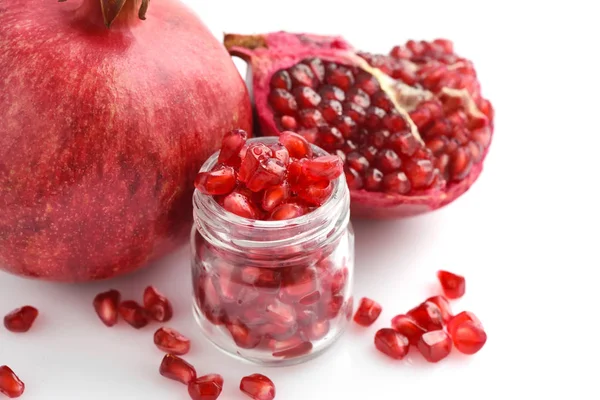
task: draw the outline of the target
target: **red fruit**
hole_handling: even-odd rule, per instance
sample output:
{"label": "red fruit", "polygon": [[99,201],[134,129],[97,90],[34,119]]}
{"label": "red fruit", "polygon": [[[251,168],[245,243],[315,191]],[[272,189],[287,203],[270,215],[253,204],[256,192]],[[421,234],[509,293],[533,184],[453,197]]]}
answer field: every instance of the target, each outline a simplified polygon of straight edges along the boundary
{"label": "red fruit", "polygon": [[6,329],[12,332],[21,333],[29,331],[34,322],[38,316],[38,310],[31,306],[23,306],[12,311],[4,317],[4,325]]}
{"label": "red fruit", "polygon": [[213,170],[199,173],[196,178],[194,184],[195,186],[201,193],[211,195],[225,195],[231,192],[235,188],[237,179],[236,174],[233,168],[229,166],[224,166]]}
{"label": "red fruit", "polygon": [[316,278],[317,274],[315,268],[311,267],[299,267],[288,270],[283,277],[283,286],[280,292],[282,299],[290,299],[292,302],[297,301],[317,291],[317,280]]}
{"label": "red fruit", "polygon": [[260,342],[262,338],[254,332],[250,330],[247,326],[242,323],[237,321],[230,323],[226,324],[226,327],[230,333],[234,341],[238,347],[246,349],[251,349],[257,347]]}
{"label": "red fruit", "polygon": [[237,192],[233,192],[227,195],[223,201],[223,208],[228,211],[245,218],[254,219],[258,218],[259,215],[259,211],[255,204],[246,196]]}
{"label": "red fruit", "polygon": [[339,157],[331,155],[332,156],[323,156],[308,160],[302,163],[302,170],[305,177],[311,180],[333,180],[340,176],[343,172],[343,163]]}
{"label": "red fruit", "polygon": [[300,217],[306,213],[305,207],[295,203],[287,203],[281,205],[274,210],[273,211],[270,217],[270,220],[285,220]]}
{"label": "red fruit", "polygon": [[330,320],[336,318],[339,314],[342,308],[344,301],[344,297],[341,295],[335,295],[328,302],[324,304],[324,317]]}
{"label": "red fruit", "polygon": [[195,379],[189,382],[188,387],[188,392],[192,400],[216,400],[220,396],[223,386],[224,381],[221,375],[217,374],[209,374]]}
{"label": "red fruit", "polygon": [[464,276],[457,275],[447,271],[440,270],[437,275],[445,295],[451,299],[455,299],[459,298],[463,296],[465,292],[465,287],[466,285]]}
{"label": "red fruit", "polygon": [[133,327],[137,329],[144,328],[149,322],[148,315],[147,311],[136,302],[131,300],[120,302],[119,308],[119,312],[122,318],[129,324]]}
{"label": "red fruit", "polygon": [[96,312],[101,320],[106,326],[110,327],[114,326],[117,322],[118,318],[118,307],[120,302],[121,294],[116,290],[113,289],[106,292],[100,293],[95,297],[93,302],[94,308]]}
{"label": "red fruit", "polygon": [[403,359],[408,354],[409,348],[409,340],[403,335],[397,332],[396,330],[388,328],[383,328],[376,332],[374,342],[377,349],[388,356],[395,359]]}
{"label": "red fruit", "polygon": [[275,398],[275,387],[273,382],[267,377],[261,374],[254,374],[242,378],[240,385],[240,390],[244,393],[251,398],[255,400],[271,400]]}
{"label": "red fruit", "polygon": [[418,324],[410,317],[406,315],[396,315],[392,320],[392,328],[401,334],[405,336],[409,340],[410,344],[416,346],[419,340],[426,330]]}
{"label": "red fruit", "polygon": [[451,336],[455,336],[456,331],[459,326],[465,322],[473,322],[477,326],[482,329],[484,329],[479,319],[472,313],[467,311],[463,311],[450,319],[447,325],[447,330]]}
{"label": "red fruit", "polygon": [[[3,73],[0,82],[0,235],[0,268],[15,274],[47,280],[70,282],[100,280],[130,272],[174,250],[185,240],[192,224],[192,214],[188,211],[194,188],[191,183],[204,161],[218,149],[222,133],[238,127],[252,133],[252,112],[248,92],[231,58],[196,14],[176,0],[150,2],[93,0],[51,2],[11,1],[10,14],[3,13],[0,35],[2,39],[0,69]],[[41,19],[46,22],[34,31],[27,28],[36,25]],[[137,17],[146,14],[144,22]]]}
{"label": "red fruit", "polygon": [[454,328],[452,338],[454,344],[458,351],[462,353],[471,355],[477,353],[485,344],[487,340],[487,335],[481,326],[473,321],[465,321]]}
{"label": "red fruit", "polygon": [[196,378],[196,372],[193,366],[178,356],[171,354],[166,354],[163,359],[160,366],[159,371],[162,376],[175,380],[187,385]]}
{"label": "red fruit", "polygon": [[309,353],[312,349],[313,346],[311,342],[303,341],[300,337],[295,336],[289,339],[281,341],[276,341],[273,345],[273,351],[272,355],[275,357],[290,358],[294,358]]}
{"label": "red fruit", "polygon": [[312,149],[309,142],[301,136],[293,132],[285,131],[280,134],[279,141],[282,144],[286,147],[291,157],[299,159],[304,158],[308,158],[312,157]]}
{"label": "red fruit", "polygon": [[433,331],[438,330],[443,328],[443,322],[442,313],[439,307],[434,303],[429,301],[425,301],[418,306],[414,308],[407,312],[407,316],[413,319],[418,325],[422,326],[425,330],[429,331]]}
{"label": "red fruit", "polygon": [[445,297],[441,296],[434,296],[427,299],[426,301],[431,302],[437,305],[440,310],[443,321],[446,325],[453,316],[450,305],[448,301]]}
{"label": "red fruit", "polygon": [[377,319],[382,312],[382,308],[380,304],[373,300],[368,298],[362,298],[359,304],[359,306],[354,317],[354,321],[358,324],[366,327],[372,325]]}
{"label": "red fruit", "polygon": [[150,317],[156,321],[161,322],[167,322],[172,318],[173,314],[172,306],[168,299],[154,288],[153,286],[149,286],[145,289],[143,298],[144,302],[144,307]]}
{"label": "red fruit", "polygon": [[161,327],[154,333],[154,342],[157,347],[164,352],[179,355],[183,355],[188,353],[190,349],[190,340],[179,332],[171,328]]}
{"label": "red fruit", "polygon": [[417,345],[418,349],[427,361],[435,363],[445,358],[450,354],[452,346],[452,342],[449,335],[443,330],[425,332],[421,337]]}
{"label": "red fruit", "polygon": [[0,393],[1,393],[10,398],[15,398],[20,397],[23,393],[25,389],[25,385],[11,369],[8,366],[4,365],[0,367]]}
{"label": "red fruit", "polygon": [[308,339],[315,341],[321,339],[326,336],[330,329],[330,323],[327,319],[322,321],[316,321],[303,330]]}
{"label": "red fruit", "polygon": [[[478,178],[491,141],[493,126],[493,111],[489,102],[482,98],[478,79],[470,61],[455,55],[448,45],[435,42],[408,42],[406,46],[397,46],[389,56],[358,52],[341,37],[276,32],[262,35],[225,35],[225,45],[232,55],[240,56],[251,64],[255,102],[261,128],[266,135],[281,134],[281,118],[297,110],[288,110],[272,100],[281,91],[295,93],[303,107],[310,107],[299,112],[299,123],[302,127],[315,129],[314,142],[334,155],[339,150],[347,154],[356,149],[373,147],[376,151],[372,158],[364,154],[371,166],[360,170],[352,168],[353,159],[346,156],[345,169],[351,193],[353,215],[380,218],[393,218],[423,213],[446,205],[464,193]],[[459,145],[441,147],[437,144],[454,139]],[[426,154],[427,146],[436,143],[435,154]],[[321,65],[314,73],[308,63]],[[389,176],[382,185],[383,175]],[[288,84],[287,75],[292,77]]]}
{"label": "red fruit", "polygon": [[218,163],[233,166],[238,166],[241,160],[239,156],[240,152],[246,143],[248,136],[247,132],[241,129],[233,129],[225,134],[221,143],[221,147],[218,159]]}
{"label": "red fruit", "polygon": [[273,211],[277,207],[284,202],[289,198],[290,194],[289,186],[285,183],[283,184],[274,186],[267,188],[264,192],[262,203],[262,209],[266,211]]}

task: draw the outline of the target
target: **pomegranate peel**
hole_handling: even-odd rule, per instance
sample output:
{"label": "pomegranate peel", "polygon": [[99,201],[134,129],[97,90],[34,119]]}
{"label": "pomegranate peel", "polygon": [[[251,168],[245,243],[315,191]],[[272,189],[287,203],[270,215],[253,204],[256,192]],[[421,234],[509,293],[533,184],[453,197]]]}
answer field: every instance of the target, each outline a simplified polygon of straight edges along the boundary
{"label": "pomegranate peel", "polygon": [[[247,36],[232,34],[225,35],[224,44],[232,55],[241,57],[249,63],[252,71],[252,87],[260,126],[264,135],[275,135],[292,128],[308,140],[334,154],[362,151],[371,167],[358,172],[346,161],[346,175],[351,190],[352,212],[355,216],[385,219],[416,215],[445,206],[466,192],[481,174],[484,160],[489,148],[493,131],[493,110],[490,103],[481,97],[479,83],[470,62],[455,55],[449,41],[420,42],[419,47],[409,42],[407,51],[394,50],[390,56],[374,56],[357,51],[341,37],[281,32]],[[391,148],[400,156],[378,164],[379,154]],[[405,173],[411,185],[407,185],[399,171]],[[385,170],[385,177],[377,167]]]}

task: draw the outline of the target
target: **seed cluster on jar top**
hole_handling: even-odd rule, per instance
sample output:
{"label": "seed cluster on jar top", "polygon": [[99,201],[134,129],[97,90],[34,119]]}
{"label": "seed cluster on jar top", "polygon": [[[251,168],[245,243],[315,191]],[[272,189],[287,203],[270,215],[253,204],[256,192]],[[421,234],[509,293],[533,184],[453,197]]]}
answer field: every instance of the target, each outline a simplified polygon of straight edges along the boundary
{"label": "seed cluster on jar top", "polygon": [[246,143],[248,135],[245,131],[237,129],[227,133],[223,138],[217,164],[209,171],[199,173],[195,180],[195,187],[201,193],[214,196],[217,202],[226,210],[242,217],[258,220],[286,220],[307,214],[327,201],[333,191],[335,181],[343,172],[343,164],[339,157],[333,155],[315,156],[311,146],[306,139],[290,131],[282,132],[277,143],[267,144],[258,142]]}

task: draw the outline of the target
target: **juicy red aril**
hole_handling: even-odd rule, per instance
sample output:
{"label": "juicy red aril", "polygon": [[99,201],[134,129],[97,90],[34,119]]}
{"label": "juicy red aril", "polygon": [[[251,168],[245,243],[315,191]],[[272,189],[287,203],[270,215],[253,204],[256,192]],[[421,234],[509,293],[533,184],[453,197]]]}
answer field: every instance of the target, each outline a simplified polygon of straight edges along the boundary
{"label": "juicy red aril", "polygon": [[371,100],[368,94],[359,88],[352,88],[348,93],[348,101],[349,101],[362,107],[363,108],[368,108],[371,104]]}
{"label": "juicy red aril", "polygon": [[417,348],[427,361],[435,363],[445,358],[450,354],[452,346],[452,342],[448,334],[442,330],[437,330],[424,333],[418,341]]}
{"label": "juicy red aril", "polygon": [[23,393],[25,389],[25,385],[19,378],[12,370],[12,369],[5,365],[0,366],[0,393],[1,393],[10,398],[15,398],[20,397]]}
{"label": "juicy red aril", "polygon": [[283,89],[274,89],[269,95],[269,101],[272,107],[278,112],[285,115],[294,115],[298,108],[297,102],[293,95],[289,92]]}
{"label": "juicy red aril", "polygon": [[259,216],[259,212],[257,208],[249,198],[240,193],[232,192],[224,198],[223,203],[223,208],[230,212],[242,217],[251,219],[255,219]]}
{"label": "juicy red aril", "polygon": [[295,130],[298,126],[297,120],[294,117],[285,115],[281,117],[281,121],[280,121],[282,129],[285,130]]}
{"label": "juicy red aril", "polygon": [[357,310],[354,316],[354,321],[358,324],[364,326],[370,326],[375,322],[382,312],[382,308],[380,304],[373,300],[368,298],[362,298],[360,302]]}
{"label": "juicy red aril", "polygon": [[416,307],[407,312],[407,315],[413,319],[414,321],[428,331],[433,331],[438,330],[443,328],[443,323],[442,314],[440,308],[434,303],[429,301],[425,301]]}
{"label": "juicy red aril", "polygon": [[409,181],[404,172],[392,172],[384,176],[382,181],[383,189],[386,192],[391,193],[406,194],[410,192],[411,186]]}
{"label": "juicy red aril", "polygon": [[385,174],[392,172],[396,170],[400,167],[402,163],[400,159],[397,154],[393,151],[389,149],[385,149],[378,153],[376,160],[376,166],[379,170]]}
{"label": "juicy red aril", "polygon": [[39,313],[37,309],[31,306],[24,306],[14,310],[7,314],[4,318],[4,325],[7,330],[17,333],[21,333],[29,331],[37,317]]}
{"label": "juicy red aril", "polygon": [[224,195],[230,193],[235,187],[237,178],[234,169],[229,166],[224,166],[214,170],[199,173],[196,178],[194,184],[197,189],[202,193],[210,195]]}
{"label": "juicy red aril", "polygon": [[369,161],[361,153],[354,151],[347,154],[346,161],[347,165],[355,171],[359,173],[365,172],[369,167]]}
{"label": "juicy red aril", "polygon": [[311,71],[312,71],[315,78],[319,83],[323,81],[325,74],[325,67],[322,61],[318,58],[311,58],[313,59],[308,59],[303,61],[303,63],[310,67]]}
{"label": "juicy red aril", "polygon": [[93,305],[96,312],[101,321],[107,326],[110,327],[114,326],[118,320],[118,308],[121,296],[117,290],[112,289],[110,290],[96,295],[93,301]]}
{"label": "juicy red aril", "polygon": [[383,177],[382,172],[375,168],[371,168],[367,170],[367,171],[364,177],[363,183],[365,188],[369,191],[379,191],[382,185]]}
{"label": "juicy red aril", "polygon": [[326,336],[330,329],[330,323],[327,319],[322,321],[316,321],[311,324],[303,331],[307,338],[311,340],[317,340],[321,339]]}
{"label": "juicy red aril", "polygon": [[318,106],[321,101],[321,96],[317,93],[310,87],[297,87],[293,92],[295,96],[298,105],[302,108],[314,108]]}
{"label": "juicy red aril", "polygon": [[302,206],[298,204],[294,203],[285,203],[287,204],[282,204],[273,210],[270,217],[270,220],[285,220],[300,217],[306,213],[306,209]]}
{"label": "juicy red aril", "polygon": [[301,200],[310,205],[315,206],[319,206],[323,204],[330,196],[333,190],[333,183],[326,181],[320,181],[306,186],[298,191],[297,195]]}
{"label": "juicy red aril", "polygon": [[457,275],[447,271],[440,270],[437,275],[445,295],[451,299],[456,299],[462,297],[464,294],[466,285],[464,276]]}
{"label": "juicy red aril", "polygon": [[293,132],[282,132],[279,137],[279,142],[284,145],[287,149],[291,157],[299,159],[312,157],[313,152],[309,142],[301,136]]}
{"label": "juicy red aril", "polygon": [[271,150],[271,156],[274,158],[278,159],[280,161],[286,166],[288,165],[290,160],[290,156],[288,151],[283,144],[279,143],[273,143],[268,146]]}
{"label": "juicy red aril", "polygon": [[482,329],[484,329],[480,321],[476,316],[476,315],[472,313],[467,311],[463,311],[450,319],[447,324],[447,330],[451,336],[455,336],[456,329],[462,324],[469,321],[474,323],[474,324]]}
{"label": "juicy red aril", "polygon": [[274,357],[289,358],[294,358],[309,353],[312,349],[313,346],[311,342],[303,340],[297,337],[293,337],[287,340],[281,341],[276,341],[273,346],[274,350],[272,354]]}
{"label": "juicy red aril", "polygon": [[354,77],[351,71],[347,68],[333,64],[329,64],[326,69],[325,78],[326,83],[338,87],[346,92],[354,83]]}
{"label": "juicy red aril", "polygon": [[324,316],[330,320],[336,318],[339,314],[343,306],[344,298],[342,295],[335,295],[330,299],[328,303],[325,304]]}
{"label": "juicy red aril", "polygon": [[267,377],[261,374],[253,374],[242,378],[240,385],[240,390],[251,398],[255,400],[270,400],[274,399],[276,393],[274,383]]}
{"label": "juicy red aril", "polygon": [[143,328],[149,323],[148,314],[146,310],[136,302],[132,300],[128,300],[120,303],[119,308],[119,312],[122,318],[129,324],[133,327],[137,329]]}
{"label": "juicy red aril", "polygon": [[378,81],[371,74],[364,72],[360,72],[362,73],[357,74],[356,78],[355,87],[359,88],[367,94],[371,96],[375,94],[380,91],[380,86]]}
{"label": "juicy red aril", "polygon": [[144,307],[150,317],[156,321],[161,322],[167,322],[172,318],[173,314],[172,306],[168,299],[155,288],[152,286],[148,286],[145,290],[143,295]]}
{"label": "juicy red aril", "polygon": [[263,195],[262,206],[263,210],[267,211],[271,211],[287,200],[289,196],[289,189],[288,185],[284,183],[285,184],[270,187],[265,190]]}
{"label": "juicy red aril", "polygon": [[335,127],[325,126],[321,126],[319,129],[319,139],[318,144],[324,149],[330,151],[338,149],[343,145],[344,141],[344,137],[340,130]]}
{"label": "juicy red aril", "polygon": [[320,105],[319,108],[323,117],[327,122],[332,123],[337,118],[342,115],[343,110],[342,105],[339,101],[335,100],[323,100]]}
{"label": "juicy red aril", "polygon": [[427,299],[426,301],[431,302],[437,305],[440,310],[443,321],[446,325],[453,316],[450,305],[448,301],[445,297],[441,296],[434,296]]}
{"label": "juicy red aril", "polygon": [[293,301],[297,301],[311,294],[317,290],[316,270],[312,267],[299,267],[289,270],[283,277],[283,286],[280,292],[281,299],[290,299]]}
{"label": "juicy red aril", "polygon": [[330,155],[328,156],[323,156],[308,160],[302,163],[302,170],[307,178],[315,180],[333,180],[340,176],[343,172],[343,166],[342,162],[338,156]]}
{"label": "juicy red aril", "polygon": [[403,359],[407,354],[409,350],[409,340],[403,335],[397,332],[396,330],[388,328],[378,330],[375,336],[374,343],[376,348],[383,353],[388,356],[395,359]]}
{"label": "juicy red aril", "polygon": [[196,378],[196,372],[193,366],[178,356],[171,354],[166,354],[163,359],[160,366],[159,371],[161,375],[167,378],[175,380],[187,385]]}
{"label": "juicy red aril", "polygon": [[223,386],[224,381],[222,376],[218,374],[209,374],[195,379],[189,382],[188,387],[188,392],[192,400],[216,400],[220,396]]}
{"label": "juicy red aril", "polygon": [[349,102],[343,102],[343,109],[344,115],[350,117],[355,124],[362,124],[364,121],[366,116],[366,112],[364,108],[359,105],[355,103]]}
{"label": "juicy red aril", "polygon": [[226,324],[226,327],[230,333],[234,341],[238,347],[246,349],[251,349],[257,347],[261,340],[261,337],[257,335],[241,322],[235,321],[235,322]]}
{"label": "juicy red aril", "polygon": [[262,143],[253,143],[248,147],[240,165],[238,173],[238,177],[240,181],[246,183],[254,176],[260,167],[260,163],[271,157],[271,149]]}
{"label": "juicy red aril", "polygon": [[313,108],[309,109],[305,109],[301,110],[298,114],[298,120],[301,126],[305,128],[316,128],[325,125],[326,123],[323,116],[319,110]]}
{"label": "juicy red aril", "polygon": [[311,68],[304,64],[297,64],[288,69],[288,71],[291,77],[293,86],[303,86],[314,87],[318,84],[318,80],[315,76]]}
{"label": "juicy red aril", "polygon": [[280,70],[273,74],[270,84],[271,88],[276,89],[276,88],[283,89],[287,91],[292,90],[292,83],[291,78],[288,72],[284,70]]}
{"label": "juicy red aril", "polygon": [[345,92],[339,88],[335,86],[328,85],[324,85],[319,89],[319,93],[323,100],[335,100],[342,103],[345,99]]}
{"label": "juicy red aril", "polygon": [[164,352],[179,355],[183,355],[188,353],[190,349],[190,340],[179,332],[171,328],[161,327],[154,333],[154,342],[157,347]]}
{"label": "juicy red aril", "polygon": [[425,329],[418,324],[410,317],[406,315],[396,315],[392,320],[392,328],[401,334],[405,336],[409,340],[410,344],[416,346],[420,338],[426,331]]}
{"label": "juicy red aril", "polygon": [[405,165],[405,172],[411,184],[414,189],[425,189],[429,187],[433,182],[434,178],[434,167],[431,161],[427,160],[419,160],[415,161],[409,160]]}
{"label": "juicy red aril", "polygon": [[218,159],[218,163],[227,164],[225,165],[235,166],[239,165],[239,154],[246,143],[248,136],[246,131],[239,129],[235,129],[226,133],[223,138]]}
{"label": "juicy red aril", "polygon": [[487,340],[487,336],[481,325],[473,321],[464,321],[453,328],[452,339],[455,347],[462,353],[471,355],[477,353],[485,344]]}

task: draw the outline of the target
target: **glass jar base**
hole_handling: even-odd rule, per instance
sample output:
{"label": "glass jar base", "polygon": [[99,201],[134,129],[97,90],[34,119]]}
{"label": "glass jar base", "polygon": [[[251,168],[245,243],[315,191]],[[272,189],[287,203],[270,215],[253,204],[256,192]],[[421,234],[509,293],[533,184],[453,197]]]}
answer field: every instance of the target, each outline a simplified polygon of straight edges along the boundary
{"label": "glass jar base", "polygon": [[349,322],[344,319],[344,323],[340,324],[334,335],[326,337],[326,342],[319,345],[306,354],[291,358],[274,358],[269,352],[264,352],[265,357],[258,357],[231,351],[231,345],[222,344],[213,339],[214,335],[209,334],[208,330],[219,329],[219,327],[211,324],[204,316],[200,310],[196,302],[193,302],[193,315],[198,325],[202,330],[203,336],[216,348],[223,353],[233,358],[249,364],[257,365],[267,367],[281,367],[297,365],[310,361],[318,357],[334,346],[345,332]]}

